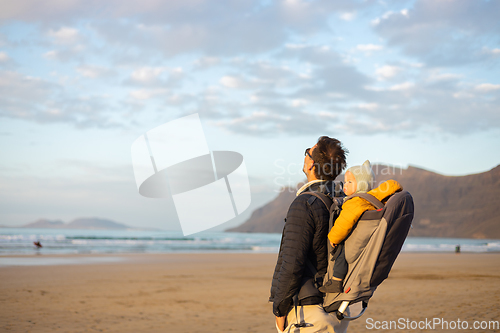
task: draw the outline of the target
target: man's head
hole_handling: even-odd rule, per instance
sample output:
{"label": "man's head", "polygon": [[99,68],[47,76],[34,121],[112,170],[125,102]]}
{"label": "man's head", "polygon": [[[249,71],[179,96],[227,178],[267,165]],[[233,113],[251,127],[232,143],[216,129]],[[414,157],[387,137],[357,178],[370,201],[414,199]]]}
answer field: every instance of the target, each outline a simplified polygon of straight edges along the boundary
{"label": "man's head", "polygon": [[358,166],[354,166],[348,169],[345,174],[345,178],[344,191],[346,195],[349,195],[360,192],[363,193],[370,191],[373,187],[375,180],[375,176],[372,169],[370,163],[367,159],[362,165]]}
{"label": "man's head", "polygon": [[322,136],[314,146],[306,150],[303,170],[307,177],[308,181],[317,179],[326,180],[334,180],[342,171],[345,167],[346,163],[346,157],[348,150],[344,148],[339,140],[325,136]]}

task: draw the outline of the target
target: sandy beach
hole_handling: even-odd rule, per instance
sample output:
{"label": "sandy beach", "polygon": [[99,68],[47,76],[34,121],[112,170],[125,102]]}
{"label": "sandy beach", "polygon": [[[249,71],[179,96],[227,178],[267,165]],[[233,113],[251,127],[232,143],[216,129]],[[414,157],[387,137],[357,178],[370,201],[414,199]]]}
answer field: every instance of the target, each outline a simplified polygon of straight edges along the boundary
{"label": "sandy beach", "polygon": [[[267,302],[277,254],[132,254],[130,255],[41,256],[0,258],[0,331],[13,332],[275,332],[271,304]],[[387,321],[405,320],[418,322],[438,318],[450,321],[468,321],[471,326],[474,321],[500,321],[500,254],[442,254],[402,253],[398,259],[389,278],[381,285],[370,302],[368,309],[363,317],[351,323],[348,332],[371,331],[383,332],[410,331],[377,329]],[[434,330],[444,332],[463,331],[458,329],[443,330],[439,325]],[[478,333],[500,331],[495,329],[478,329]],[[431,331],[417,328],[411,332]],[[37,262],[44,265],[29,265]]]}

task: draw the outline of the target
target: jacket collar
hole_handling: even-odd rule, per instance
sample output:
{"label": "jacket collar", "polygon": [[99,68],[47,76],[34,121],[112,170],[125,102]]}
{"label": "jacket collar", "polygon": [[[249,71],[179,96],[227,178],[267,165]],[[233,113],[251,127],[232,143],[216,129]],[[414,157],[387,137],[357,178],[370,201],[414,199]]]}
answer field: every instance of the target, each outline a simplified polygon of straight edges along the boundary
{"label": "jacket collar", "polygon": [[297,191],[296,196],[298,196],[303,192],[305,191],[314,184],[322,182],[326,182],[326,180],[314,180],[305,184]]}

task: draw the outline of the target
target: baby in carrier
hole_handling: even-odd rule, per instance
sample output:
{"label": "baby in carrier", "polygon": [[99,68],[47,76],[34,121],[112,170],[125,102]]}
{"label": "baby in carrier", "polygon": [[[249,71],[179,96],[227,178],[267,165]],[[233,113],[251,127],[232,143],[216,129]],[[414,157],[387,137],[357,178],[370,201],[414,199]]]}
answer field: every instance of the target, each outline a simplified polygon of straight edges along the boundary
{"label": "baby in carrier", "polygon": [[[342,206],[342,210],[335,222],[328,235],[328,238],[335,252],[339,252],[334,264],[333,273],[333,277],[324,284],[319,290],[324,293],[339,293],[343,292],[343,281],[347,274],[348,270],[348,266],[345,257],[345,251],[343,242],[349,234],[363,213],[368,210],[372,210],[377,209],[367,201],[359,197],[355,197],[346,200]],[[360,166],[355,166],[350,168],[345,172],[344,187],[344,193],[348,196],[358,193],[368,193],[374,196],[382,202],[396,192],[403,190],[398,181],[390,180],[383,183],[378,187],[372,190],[375,180],[375,176],[371,168],[371,163],[367,160]]]}

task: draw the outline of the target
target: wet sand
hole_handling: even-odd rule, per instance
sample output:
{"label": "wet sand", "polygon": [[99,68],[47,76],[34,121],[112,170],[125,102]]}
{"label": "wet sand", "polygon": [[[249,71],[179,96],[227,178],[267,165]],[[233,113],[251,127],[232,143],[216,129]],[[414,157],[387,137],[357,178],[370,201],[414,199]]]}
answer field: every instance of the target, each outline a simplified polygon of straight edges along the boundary
{"label": "wet sand", "polygon": [[[277,254],[136,254],[132,255],[76,256],[49,256],[15,257],[19,266],[11,266],[16,262],[0,258],[0,331],[11,332],[275,332],[271,305],[267,300]],[[475,320],[500,320],[500,254],[427,254],[405,253],[400,255],[389,278],[379,287],[362,318],[352,322],[348,331],[353,332],[367,331],[394,332],[403,330],[375,329],[374,325],[383,326],[384,322],[397,321],[401,318],[418,322],[426,319],[441,318],[449,321],[464,320],[471,323]],[[439,326],[436,331],[446,332]],[[489,329],[476,331],[495,332]],[[37,262],[43,265],[30,266]],[[411,332],[426,331],[417,329]]]}

